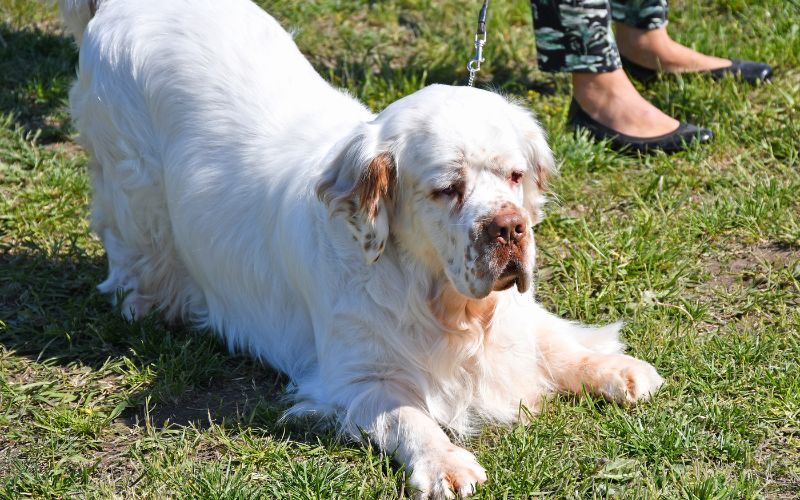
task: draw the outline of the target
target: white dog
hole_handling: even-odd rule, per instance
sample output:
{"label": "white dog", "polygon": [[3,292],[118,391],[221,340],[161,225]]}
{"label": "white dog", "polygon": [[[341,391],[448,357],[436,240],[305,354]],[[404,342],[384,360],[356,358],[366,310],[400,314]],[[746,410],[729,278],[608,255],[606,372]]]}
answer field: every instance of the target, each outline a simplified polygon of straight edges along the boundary
{"label": "white dog", "polygon": [[63,20],[80,45],[79,77],[70,95],[72,115],[90,159],[93,193],[92,222],[108,253],[109,275],[99,290],[126,293],[122,308],[132,319],[156,308],[168,318],[187,320],[220,333],[232,348],[248,351],[291,377],[296,403],[291,412],[332,416],[342,431],[360,439],[362,431],[411,471],[410,483],[423,496],[469,495],[487,476],[471,453],[453,444],[443,428],[461,436],[482,421],[508,423],[518,418],[521,404],[534,409],[543,397],[554,392],[588,390],[617,401],[635,402],[654,392],[664,382],[651,365],[623,354],[616,324],[595,329],[567,322],[543,311],[530,293],[535,253],[532,225],[538,221],[544,185],[555,166],[542,130],[527,111],[490,92],[464,87],[430,86],[396,102],[376,116],[347,94],[332,88],[314,70],[275,20],[247,0],[61,0]]}

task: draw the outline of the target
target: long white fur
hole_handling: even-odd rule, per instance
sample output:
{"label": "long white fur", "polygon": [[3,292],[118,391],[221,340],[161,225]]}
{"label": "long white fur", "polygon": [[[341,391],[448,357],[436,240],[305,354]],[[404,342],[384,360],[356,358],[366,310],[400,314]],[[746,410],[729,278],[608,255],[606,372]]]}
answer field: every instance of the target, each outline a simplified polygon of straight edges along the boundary
{"label": "long white fur", "polygon": [[[542,130],[529,113],[498,95],[470,88],[430,86],[400,100],[376,116],[348,94],[330,87],[313,69],[278,22],[247,0],[97,0],[94,18],[88,0],[60,0],[62,17],[80,45],[79,77],[70,95],[72,116],[91,159],[93,228],[102,239],[109,259],[109,277],[98,287],[106,293],[124,292],[123,313],[132,319],[158,307],[170,319],[184,319],[222,334],[231,349],[248,351],[290,376],[294,390],[293,414],[311,413],[334,418],[341,430],[359,439],[363,432],[412,470],[411,483],[421,496],[444,497],[471,493],[487,476],[473,456],[450,442],[442,427],[464,435],[482,421],[508,423],[518,419],[520,403],[535,409],[540,399],[553,391],[587,388],[621,401],[636,401],[654,392],[663,381],[650,365],[621,354],[617,324],[597,329],[569,323],[545,312],[530,294],[513,289],[492,292],[493,280],[482,276],[483,250],[473,230],[503,207],[511,207],[532,222],[538,220],[544,182],[555,167]],[[378,199],[374,216],[357,211],[351,193],[364,179],[369,162],[382,154],[392,157],[392,192]],[[457,174],[467,187],[462,204],[431,195],[431,188],[446,186]],[[535,254],[532,240],[523,254],[524,279],[531,275]],[[508,183],[511,170],[524,172],[522,184]]]}

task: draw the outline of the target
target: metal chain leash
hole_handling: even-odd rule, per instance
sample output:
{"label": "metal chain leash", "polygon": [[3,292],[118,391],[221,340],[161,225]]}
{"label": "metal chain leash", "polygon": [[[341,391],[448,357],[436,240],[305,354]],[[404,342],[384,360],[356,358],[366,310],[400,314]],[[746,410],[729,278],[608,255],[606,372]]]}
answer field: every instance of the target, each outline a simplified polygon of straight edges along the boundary
{"label": "metal chain leash", "polygon": [[473,86],[475,77],[480,68],[481,63],[484,61],[483,54],[483,50],[486,40],[486,19],[488,7],[488,0],[484,0],[483,4],[478,17],[478,26],[476,31],[474,45],[476,50],[475,55],[468,63],[467,68],[469,72],[468,86]]}

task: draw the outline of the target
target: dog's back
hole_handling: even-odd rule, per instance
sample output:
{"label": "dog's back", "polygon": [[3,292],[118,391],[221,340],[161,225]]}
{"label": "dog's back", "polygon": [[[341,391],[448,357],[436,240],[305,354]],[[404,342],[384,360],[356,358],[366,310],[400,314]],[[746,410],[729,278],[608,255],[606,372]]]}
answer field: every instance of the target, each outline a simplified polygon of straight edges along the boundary
{"label": "dog's back", "polygon": [[[287,238],[314,237],[306,231],[326,214],[314,212],[313,180],[323,157],[345,133],[373,115],[354,100],[331,87],[317,74],[277,22],[249,1],[184,0],[127,2],[123,0],[62,1],[62,12],[80,43],[79,77],[70,95],[72,115],[84,145],[92,157],[93,227],[103,240],[109,259],[109,277],[99,288],[106,293],[124,292],[123,313],[134,318],[158,307],[171,319],[189,319],[225,332],[231,346],[246,348],[290,374],[298,373],[306,362],[298,353],[310,351],[310,317],[288,283],[310,279],[310,266],[317,256],[292,250]],[[250,332],[281,331],[280,338],[249,338]],[[250,303],[269,296],[269,304]],[[298,245],[307,252],[319,245]],[[255,318],[251,311],[264,311]]]}

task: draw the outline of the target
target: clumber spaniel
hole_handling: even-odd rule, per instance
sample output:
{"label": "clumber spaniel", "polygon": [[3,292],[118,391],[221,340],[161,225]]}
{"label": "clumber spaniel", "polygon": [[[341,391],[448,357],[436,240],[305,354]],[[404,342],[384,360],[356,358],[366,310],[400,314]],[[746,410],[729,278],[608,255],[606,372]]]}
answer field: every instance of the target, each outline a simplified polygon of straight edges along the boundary
{"label": "clumber spaniel", "polygon": [[123,312],[132,319],[158,308],[168,319],[181,319],[218,332],[232,349],[246,350],[291,377],[295,404],[289,413],[331,416],[342,432],[361,439],[362,432],[411,471],[410,482],[420,496],[469,495],[487,476],[472,454],[452,443],[443,427],[460,436],[482,421],[509,423],[518,418],[521,404],[535,409],[543,397],[554,392],[588,390],[616,401],[635,402],[654,392],[664,382],[651,365],[623,354],[617,325],[590,327],[568,322],[543,311],[530,292],[535,254],[533,226],[540,216],[543,188],[555,165],[541,129],[529,112],[494,93],[470,88],[433,85],[398,100],[376,116],[349,95],[331,87],[313,69],[278,22],[247,0],[61,0],[62,18],[80,45],[79,75],[70,96],[72,115],[89,154],[93,192],[92,223],[108,254],[109,276],[99,287],[104,293],[124,292]]}

